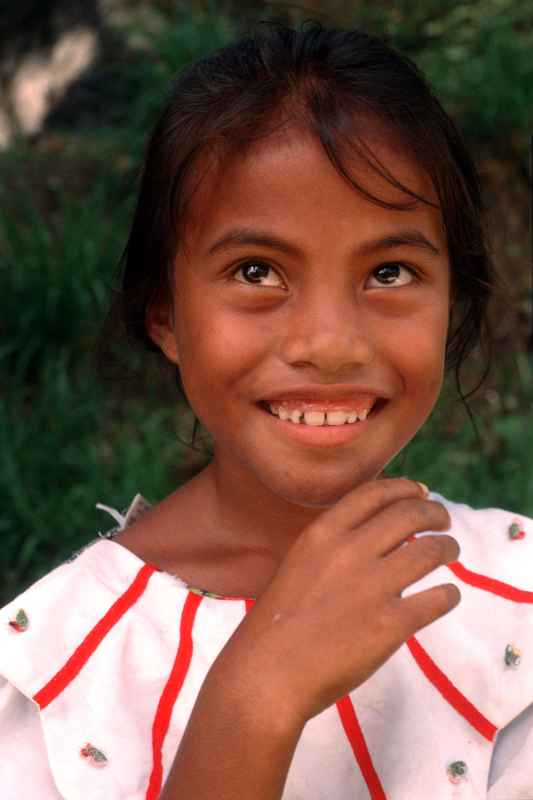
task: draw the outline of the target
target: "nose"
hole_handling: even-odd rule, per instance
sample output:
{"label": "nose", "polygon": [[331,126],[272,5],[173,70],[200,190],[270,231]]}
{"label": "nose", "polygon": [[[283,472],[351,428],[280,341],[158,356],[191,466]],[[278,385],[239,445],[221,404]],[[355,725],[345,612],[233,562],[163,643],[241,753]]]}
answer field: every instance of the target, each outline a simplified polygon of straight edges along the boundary
{"label": "nose", "polygon": [[343,373],[350,374],[354,369],[369,364],[373,359],[375,350],[370,324],[364,309],[359,306],[347,290],[331,293],[323,289],[313,293],[313,297],[302,297],[298,305],[294,306],[286,317],[282,348],[284,361],[294,367],[312,367],[322,375]]}

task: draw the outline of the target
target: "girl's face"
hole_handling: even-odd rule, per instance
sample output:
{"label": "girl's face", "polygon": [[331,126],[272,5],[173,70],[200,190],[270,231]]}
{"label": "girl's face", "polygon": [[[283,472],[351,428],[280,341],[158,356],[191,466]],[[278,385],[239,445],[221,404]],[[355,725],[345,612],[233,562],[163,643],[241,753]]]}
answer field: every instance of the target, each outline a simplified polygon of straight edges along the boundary
{"label": "girl's face", "polygon": [[[375,478],[426,422],[442,387],[450,298],[450,270],[440,212],[418,201],[411,210],[398,211],[378,206],[361,196],[335,170],[316,139],[301,130],[288,130],[261,139],[208,173],[196,191],[187,225],[187,241],[176,259],[171,313],[154,309],[148,316],[148,330],[170,359],[179,364],[186,394],[194,411],[214,439],[213,467],[220,485],[275,496],[294,505],[327,508],[360,483]],[[337,402],[338,407],[368,405],[367,393],[384,399],[365,421],[353,424],[349,437],[332,445],[323,434],[345,437],[347,428],[297,428],[314,439],[295,438],[295,425],[270,415],[261,402],[307,386],[300,400],[315,401],[315,407],[328,407],[314,396],[321,389],[353,402]],[[370,138],[369,146],[392,175],[419,194],[436,202],[435,192],[428,178],[392,138]],[[347,164],[352,174],[371,194],[388,201],[405,202],[414,199],[392,186],[362,162]]]}

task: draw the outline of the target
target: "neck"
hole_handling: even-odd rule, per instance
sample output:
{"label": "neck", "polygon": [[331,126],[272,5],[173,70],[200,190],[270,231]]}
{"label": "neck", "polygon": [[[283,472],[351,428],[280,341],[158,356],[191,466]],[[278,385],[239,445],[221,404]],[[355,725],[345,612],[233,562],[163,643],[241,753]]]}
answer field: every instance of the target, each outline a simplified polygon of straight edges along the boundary
{"label": "neck", "polygon": [[244,549],[264,553],[279,565],[295,540],[305,528],[324,512],[325,508],[309,508],[291,503],[274,494],[252,477],[243,475],[242,471],[227,464],[221,465],[216,458],[190,482],[190,488],[201,497],[203,526],[216,532],[216,537],[231,548]]}

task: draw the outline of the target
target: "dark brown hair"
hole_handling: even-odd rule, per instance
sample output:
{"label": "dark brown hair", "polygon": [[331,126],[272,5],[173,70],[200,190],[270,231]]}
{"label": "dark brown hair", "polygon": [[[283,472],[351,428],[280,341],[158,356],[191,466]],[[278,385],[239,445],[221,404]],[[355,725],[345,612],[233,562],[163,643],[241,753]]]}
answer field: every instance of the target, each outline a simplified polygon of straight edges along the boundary
{"label": "dark brown hair", "polygon": [[[478,385],[465,396],[461,390],[460,367],[477,343],[490,346],[487,306],[494,278],[485,236],[479,177],[459,130],[439,103],[418,67],[384,40],[359,30],[324,28],[319,22],[305,22],[298,30],[278,21],[264,20],[247,35],[189,66],[175,80],[167,103],[148,143],[137,204],[129,237],[121,262],[121,288],[114,300],[109,319],[118,320],[129,341],[149,350],[159,350],[146,333],[145,318],[150,302],[171,292],[170,270],[179,248],[187,207],[194,191],[190,182],[202,155],[208,152],[220,158],[267,134],[283,121],[298,120],[316,136],[336,170],[370,201],[387,208],[412,208],[413,200],[400,204],[389,203],[371,195],[346,171],[342,156],[350,148],[390,182],[418,200],[436,206],[396,181],[363,142],[364,124],[373,119],[390,130],[432,179],[446,231],[454,301],[446,354],[446,370],[454,369],[457,389],[463,402],[480,387],[490,370],[490,359]],[[185,398],[178,370],[177,384]]]}

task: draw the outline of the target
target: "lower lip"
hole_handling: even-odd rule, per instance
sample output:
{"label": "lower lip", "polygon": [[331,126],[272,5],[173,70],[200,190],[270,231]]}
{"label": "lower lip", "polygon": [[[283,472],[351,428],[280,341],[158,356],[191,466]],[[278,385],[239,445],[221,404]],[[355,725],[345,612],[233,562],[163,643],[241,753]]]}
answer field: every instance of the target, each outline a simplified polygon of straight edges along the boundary
{"label": "lower lip", "polygon": [[353,441],[363,434],[375,415],[379,413],[385,402],[380,399],[366,420],[356,422],[351,424],[347,423],[337,426],[311,426],[301,423],[293,423],[289,421],[280,419],[265,409],[263,405],[259,404],[261,410],[266,414],[281,433],[290,437],[295,441],[309,445],[323,447],[333,447]]}

